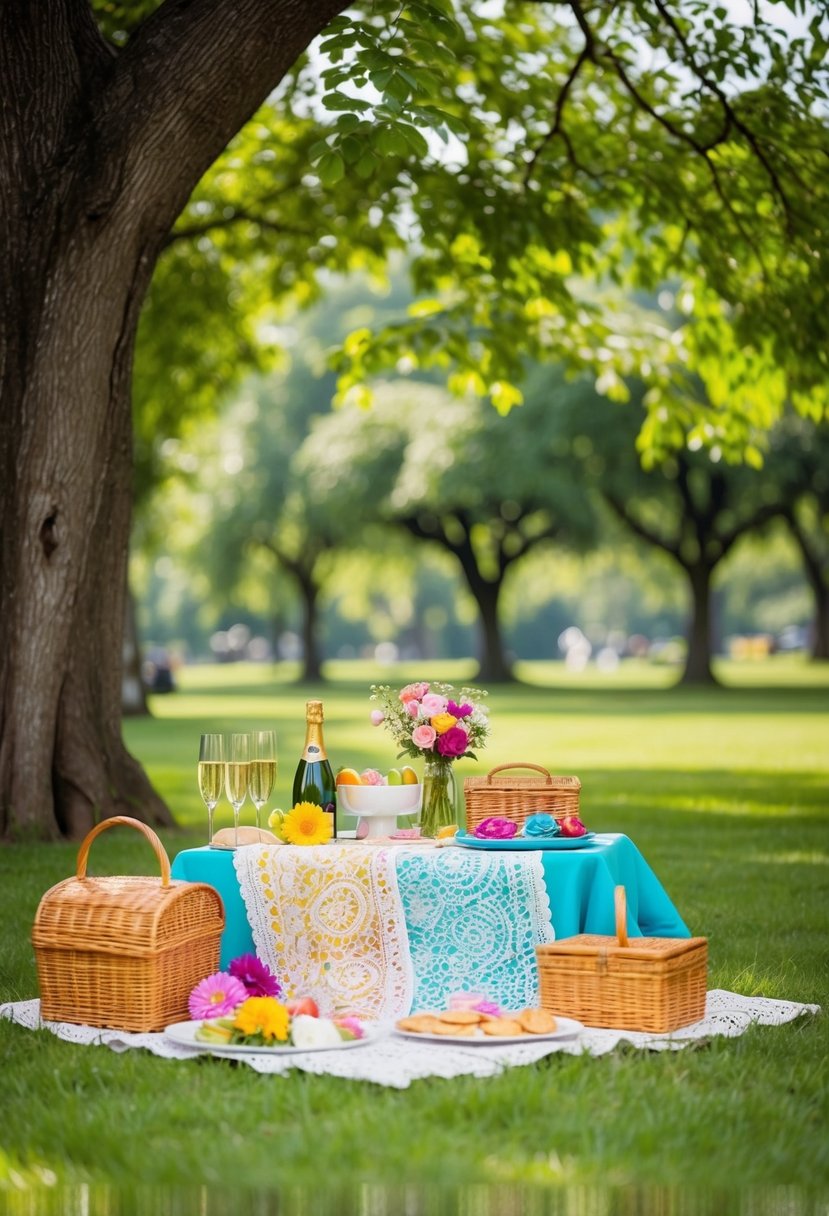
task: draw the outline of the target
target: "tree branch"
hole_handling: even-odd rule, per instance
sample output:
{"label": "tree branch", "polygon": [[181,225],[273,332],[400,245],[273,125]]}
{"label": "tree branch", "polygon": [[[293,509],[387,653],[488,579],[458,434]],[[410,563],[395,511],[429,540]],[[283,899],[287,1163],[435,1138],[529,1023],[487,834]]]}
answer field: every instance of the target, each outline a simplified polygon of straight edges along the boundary
{"label": "tree branch", "polygon": [[573,65],[559,92],[556,102],[554,114],[554,120],[550,128],[533,152],[531,158],[527,163],[524,175],[524,186],[528,183],[534,171],[537,161],[546,148],[558,134],[563,136],[571,158],[576,165],[572,144],[563,131],[562,126],[563,115],[569,93],[581,69],[586,61],[591,58],[591,50],[590,45],[586,43]]}
{"label": "tree branch", "polygon": [[99,142],[124,149],[124,170],[117,188],[118,205],[135,212],[135,223],[160,244],[201,176],[331,18],[347,6],[343,0],[199,0],[167,0],[140,25],[119,57],[108,81],[94,101]]}
{"label": "tree branch", "polygon": [[684,52],[686,62],[703,86],[717,98],[722,107],[725,119],[725,134],[732,126],[742,134],[751,148],[755,156],[768,175],[773,191],[780,201],[790,222],[792,214],[791,204],[781,182],[778,174],[766,155],[756,135],[740,117],[717,81],[708,77],[700,66],[695,55],[677,21],[667,8],[663,0],[654,0],[655,6],[674,33]]}
{"label": "tree branch", "polygon": [[634,533],[646,542],[659,548],[681,561],[679,540],[671,541],[651,529],[630,512],[626,504],[612,493],[602,488],[601,493],[604,499],[617,515]]}
{"label": "tree branch", "polygon": [[277,222],[243,208],[234,208],[232,215],[219,216],[212,220],[206,220],[201,224],[195,224],[175,228],[164,241],[162,246],[163,250],[186,241],[193,240],[217,230],[225,229],[238,223],[247,222],[255,224],[262,228],[279,235],[289,234],[311,238],[313,234],[311,230]]}

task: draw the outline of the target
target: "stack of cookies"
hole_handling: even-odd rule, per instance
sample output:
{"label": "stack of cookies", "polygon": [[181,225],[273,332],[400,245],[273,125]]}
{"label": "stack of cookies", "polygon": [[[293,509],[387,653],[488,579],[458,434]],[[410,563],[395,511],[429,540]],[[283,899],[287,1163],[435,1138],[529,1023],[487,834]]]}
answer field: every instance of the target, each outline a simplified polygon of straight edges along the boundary
{"label": "stack of cookies", "polygon": [[499,1016],[470,1009],[450,1009],[439,1013],[425,1012],[400,1019],[396,1024],[397,1029],[408,1034],[422,1034],[426,1036],[438,1036],[472,1038],[492,1037],[499,1038],[554,1034],[557,1027],[556,1018],[543,1008],[527,1008],[519,1011],[504,1012]]}

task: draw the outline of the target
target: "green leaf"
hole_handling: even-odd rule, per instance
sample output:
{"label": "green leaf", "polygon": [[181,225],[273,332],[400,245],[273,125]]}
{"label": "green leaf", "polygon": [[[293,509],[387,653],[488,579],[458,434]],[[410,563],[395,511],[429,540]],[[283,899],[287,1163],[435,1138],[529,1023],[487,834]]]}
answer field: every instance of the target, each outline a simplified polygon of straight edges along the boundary
{"label": "green leaf", "polygon": [[323,106],[327,109],[337,111],[343,110],[356,113],[366,112],[371,109],[370,103],[362,99],[351,97],[338,91],[326,94],[323,99]]}
{"label": "green leaf", "polygon": [[324,186],[329,187],[334,185],[343,178],[345,169],[343,158],[336,152],[330,151],[320,160],[317,170],[320,180]]}

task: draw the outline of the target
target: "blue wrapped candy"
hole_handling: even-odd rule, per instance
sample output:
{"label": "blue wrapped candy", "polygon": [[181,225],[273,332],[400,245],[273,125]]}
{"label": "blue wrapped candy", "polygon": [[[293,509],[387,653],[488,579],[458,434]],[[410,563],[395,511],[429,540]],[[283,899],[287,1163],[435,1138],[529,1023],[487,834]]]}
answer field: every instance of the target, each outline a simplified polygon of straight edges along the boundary
{"label": "blue wrapped candy", "polygon": [[537,838],[551,838],[560,834],[560,827],[555,817],[547,813],[540,813],[528,817],[524,824],[522,832],[524,837]]}

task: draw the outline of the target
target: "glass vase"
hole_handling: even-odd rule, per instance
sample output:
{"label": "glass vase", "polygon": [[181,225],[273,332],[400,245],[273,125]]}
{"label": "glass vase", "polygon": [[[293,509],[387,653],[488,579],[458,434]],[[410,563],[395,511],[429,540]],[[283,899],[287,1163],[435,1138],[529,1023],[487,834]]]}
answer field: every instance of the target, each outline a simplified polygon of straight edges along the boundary
{"label": "glass vase", "polygon": [[424,770],[422,807],[420,821],[421,835],[428,837],[436,837],[440,828],[457,823],[455,779],[452,762],[442,757],[426,757]]}

